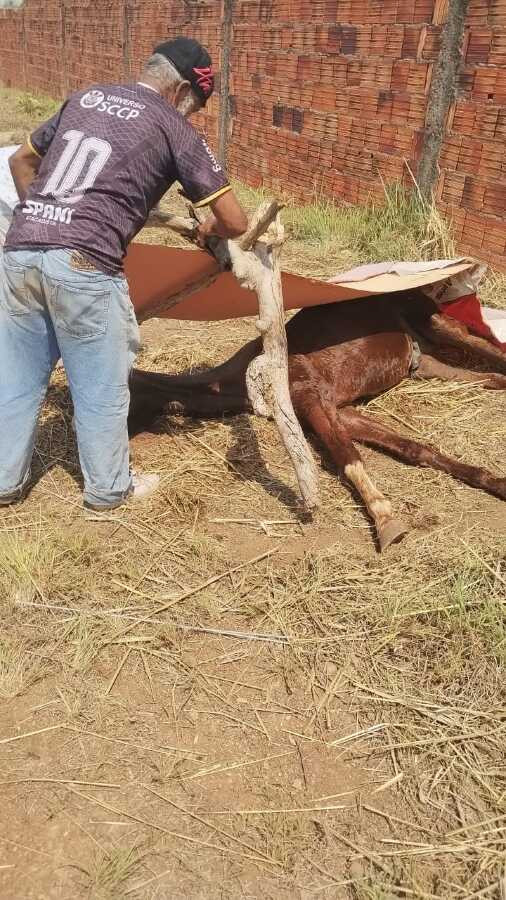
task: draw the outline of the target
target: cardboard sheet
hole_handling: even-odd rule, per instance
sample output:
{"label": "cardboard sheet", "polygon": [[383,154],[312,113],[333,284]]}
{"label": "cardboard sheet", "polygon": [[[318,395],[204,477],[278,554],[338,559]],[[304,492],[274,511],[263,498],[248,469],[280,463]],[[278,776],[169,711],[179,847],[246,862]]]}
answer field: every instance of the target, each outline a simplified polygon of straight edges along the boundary
{"label": "cardboard sheet", "polygon": [[[205,252],[134,243],[129,247],[125,268],[136,313],[140,321],[154,317],[207,321],[254,315],[258,312],[256,294],[241,288],[231,272],[219,273],[217,263]],[[283,272],[284,305],[286,310],[344,301],[367,296],[417,288],[443,281],[472,267],[475,263],[471,259],[413,274],[381,274],[361,280],[341,283],[330,283]],[[216,275],[216,280],[211,284],[200,288],[175,306],[171,298],[181,291]]]}

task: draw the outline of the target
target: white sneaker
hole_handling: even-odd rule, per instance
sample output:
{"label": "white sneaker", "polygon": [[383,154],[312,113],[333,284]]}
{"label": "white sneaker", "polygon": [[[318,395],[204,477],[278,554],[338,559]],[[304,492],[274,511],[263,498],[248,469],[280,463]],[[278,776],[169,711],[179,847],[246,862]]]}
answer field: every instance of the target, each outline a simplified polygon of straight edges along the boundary
{"label": "white sneaker", "polygon": [[152,495],[158,488],[160,484],[160,476],[153,474],[139,474],[132,469],[132,492],[128,498],[134,501],[142,500]]}
{"label": "white sneaker", "polygon": [[[160,482],[160,476],[153,474],[137,474],[136,470],[131,469],[132,481],[132,491],[127,499],[132,500],[141,500],[147,498],[158,489]],[[76,433],[75,420],[73,416],[71,422],[71,427],[74,433]]]}
{"label": "white sneaker", "polygon": [[152,495],[158,488],[160,484],[160,476],[153,474],[138,474],[135,470],[131,470],[132,480],[132,489],[127,498],[114,506],[96,507],[85,505],[85,518],[89,520],[96,521],[102,519],[106,519],[113,514],[121,511],[127,503],[132,502],[141,501]]}

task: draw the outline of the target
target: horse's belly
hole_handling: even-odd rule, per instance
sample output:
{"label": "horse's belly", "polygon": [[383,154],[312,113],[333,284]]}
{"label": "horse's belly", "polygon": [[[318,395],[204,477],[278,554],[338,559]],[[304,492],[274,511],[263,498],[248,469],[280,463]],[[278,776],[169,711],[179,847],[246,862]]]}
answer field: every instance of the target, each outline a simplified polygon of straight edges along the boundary
{"label": "horse's belly", "polygon": [[409,336],[402,332],[389,332],[369,335],[310,354],[308,361],[315,378],[321,379],[329,388],[337,405],[342,406],[364,397],[377,395],[393,387],[409,375],[413,356],[413,345]]}

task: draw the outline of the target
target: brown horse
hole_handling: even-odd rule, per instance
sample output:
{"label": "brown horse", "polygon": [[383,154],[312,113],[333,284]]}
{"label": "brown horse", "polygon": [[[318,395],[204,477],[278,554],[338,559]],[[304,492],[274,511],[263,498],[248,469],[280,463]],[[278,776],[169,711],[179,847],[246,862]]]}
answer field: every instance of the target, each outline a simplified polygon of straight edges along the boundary
{"label": "brown horse", "polygon": [[[464,464],[428,446],[396,433],[393,429],[370,418],[352,405],[361,398],[376,396],[410,377],[479,382],[488,389],[506,389],[506,369],[506,355],[486,341],[470,335],[465,327],[438,313],[435,305],[420,292],[388,295],[304,309],[292,318],[287,326],[290,389],[294,407],[301,421],[319,436],[339,468],[360,494],[375,525],[380,549],[400,540],[409,529],[393,514],[391,504],[377,488],[367,474],[354,441],[385,450],[407,463],[439,469],[474,487],[480,488],[502,499],[506,499],[506,479],[479,467]],[[250,342],[224,364],[203,373],[171,375],[134,371],[131,383],[132,395],[130,417],[131,431],[139,431],[163,411],[192,416],[217,416],[251,411],[246,388],[246,372],[249,362],[262,351],[261,339]],[[448,365],[433,356],[438,349],[450,345],[465,350],[481,360],[486,359],[493,372],[485,373]]]}

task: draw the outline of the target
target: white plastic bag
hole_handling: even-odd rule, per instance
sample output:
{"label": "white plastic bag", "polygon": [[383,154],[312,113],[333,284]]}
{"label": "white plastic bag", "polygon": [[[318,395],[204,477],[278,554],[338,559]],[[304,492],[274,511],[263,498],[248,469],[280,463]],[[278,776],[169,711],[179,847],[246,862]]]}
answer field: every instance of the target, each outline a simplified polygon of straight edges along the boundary
{"label": "white plastic bag", "polygon": [[428,296],[438,305],[454,301],[462,297],[475,294],[478,295],[479,286],[487,271],[487,266],[483,264],[477,263],[468,270],[453,276],[447,280],[433,285],[424,286],[422,289],[424,294]]}
{"label": "white plastic bag", "polygon": [[18,148],[18,146],[0,147],[0,248],[3,246],[7,232],[11,222],[14,208],[19,201],[9,168],[8,159]]}

